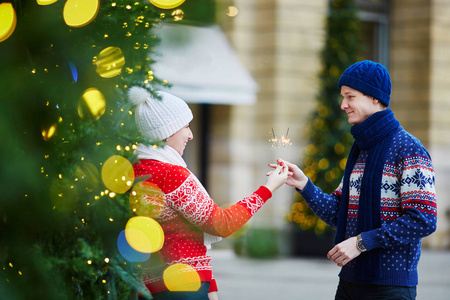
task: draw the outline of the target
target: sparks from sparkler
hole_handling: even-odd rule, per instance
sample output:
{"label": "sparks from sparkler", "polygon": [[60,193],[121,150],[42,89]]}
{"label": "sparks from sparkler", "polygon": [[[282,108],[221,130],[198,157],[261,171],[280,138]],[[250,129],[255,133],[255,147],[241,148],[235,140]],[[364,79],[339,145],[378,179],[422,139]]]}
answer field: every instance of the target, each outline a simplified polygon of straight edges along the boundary
{"label": "sparks from sparkler", "polygon": [[289,129],[288,127],[286,135],[282,135],[279,139],[275,134],[273,128],[272,129],[272,133],[273,137],[269,140],[272,144],[272,149],[283,148],[283,149],[287,146],[293,145],[290,139],[288,137]]}

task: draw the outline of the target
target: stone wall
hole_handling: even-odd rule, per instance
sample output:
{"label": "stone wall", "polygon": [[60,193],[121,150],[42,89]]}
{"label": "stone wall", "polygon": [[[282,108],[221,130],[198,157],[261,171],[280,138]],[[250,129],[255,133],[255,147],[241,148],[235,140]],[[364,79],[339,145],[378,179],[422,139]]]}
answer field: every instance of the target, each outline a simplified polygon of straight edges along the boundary
{"label": "stone wall", "polygon": [[450,2],[445,0],[433,0],[431,6],[431,12],[432,18],[430,26],[430,137],[430,144],[429,148],[431,153],[436,171],[436,181],[438,201],[438,227],[437,232],[428,239],[429,244],[435,248],[450,248],[450,186],[448,182],[450,179],[450,162],[449,158],[450,148],[450,73],[450,20],[448,17],[450,13]]}
{"label": "stone wall", "polygon": [[436,189],[438,200],[438,225],[437,232],[424,240],[424,245],[436,248],[448,248],[450,244],[449,220],[450,198],[450,188],[446,183],[450,176],[450,163],[447,158],[450,144],[450,121],[448,117],[450,110],[450,78],[447,74],[450,70],[450,37],[448,33],[450,22],[447,17],[450,10],[450,2],[443,0],[434,1],[424,0],[407,1],[403,0],[392,1],[390,24],[391,32],[390,46],[390,70],[392,77],[393,90],[391,103],[393,111],[403,127],[422,141],[429,151],[432,157],[436,172]]}

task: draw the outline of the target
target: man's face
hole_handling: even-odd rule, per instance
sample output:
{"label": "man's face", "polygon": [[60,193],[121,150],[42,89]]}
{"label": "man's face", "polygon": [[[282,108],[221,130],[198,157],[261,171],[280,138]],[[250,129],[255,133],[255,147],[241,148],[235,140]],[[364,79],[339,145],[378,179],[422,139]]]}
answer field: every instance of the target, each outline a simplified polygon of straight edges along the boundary
{"label": "man's face", "polygon": [[346,112],[348,116],[348,122],[351,124],[356,125],[361,123],[374,113],[381,110],[382,106],[377,99],[375,99],[347,86],[341,86],[341,94],[343,98],[340,108]]}

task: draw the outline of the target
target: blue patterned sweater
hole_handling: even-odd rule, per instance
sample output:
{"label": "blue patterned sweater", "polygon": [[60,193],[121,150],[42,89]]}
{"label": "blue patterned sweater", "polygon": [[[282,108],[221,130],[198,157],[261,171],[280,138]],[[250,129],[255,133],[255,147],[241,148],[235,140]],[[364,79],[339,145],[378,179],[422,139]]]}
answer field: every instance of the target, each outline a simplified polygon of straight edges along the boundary
{"label": "blue patterned sweater", "polygon": [[[368,250],[380,249],[382,274],[381,278],[364,281],[359,279],[355,267],[355,260],[351,261],[343,267],[339,275],[344,280],[355,283],[363,283],[398,286],[416,286],[418,282],[418,276],[417,267],[421,252],[421,238],[429,235],[436,230],[437,213],[434,170],[430,156],[418,139],[399,127],[394,134],[393,142],[388,150],[387,160],[383,168],[381,192],[381,228],[376,229],[361,233],[365,245]],[[338,207],[342,193],[342,182],[333,194],[326,194],[309,180],[303,191],[298,190],[313,211],[324,221],[332,227],[337,227]],[[367,157],[367,151],[361,151],[350,177],[349,190],[349,201],[345,239],[349,238],[357,235],[358,208],[361,183]]]}

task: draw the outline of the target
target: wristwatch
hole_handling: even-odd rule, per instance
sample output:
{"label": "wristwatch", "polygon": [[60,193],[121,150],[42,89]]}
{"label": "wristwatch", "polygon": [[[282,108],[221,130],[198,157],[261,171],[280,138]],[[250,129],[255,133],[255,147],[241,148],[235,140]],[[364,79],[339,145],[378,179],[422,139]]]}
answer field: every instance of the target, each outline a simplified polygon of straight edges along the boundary
{"label": "wristwatch", "polygon": [[368,251],[367,250],[367,248],[366,248],[361,236],[361,234],[358,234],[357,236],[357,240],[356,245],[358,249],[362,252]]}

